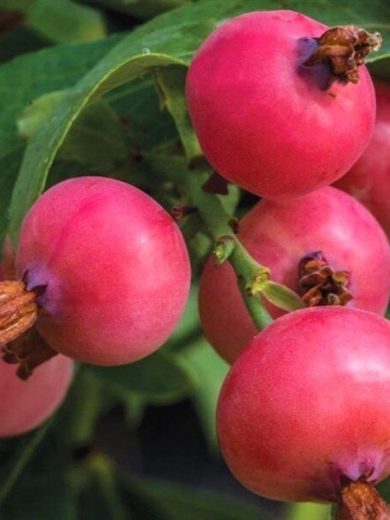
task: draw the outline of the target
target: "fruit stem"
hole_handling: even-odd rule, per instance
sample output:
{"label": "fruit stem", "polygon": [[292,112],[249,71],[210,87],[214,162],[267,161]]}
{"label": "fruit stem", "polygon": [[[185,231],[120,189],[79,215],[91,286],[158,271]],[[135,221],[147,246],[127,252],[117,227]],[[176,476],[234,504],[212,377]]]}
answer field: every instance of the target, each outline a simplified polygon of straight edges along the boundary
{"label": "fruit stem", "polygon": [[346,82],[358,83],[359,79],[359,74],[358,67],[364,64],[365,57],[372,51],[376,51],[380,48],[382,41],[382,37],[378,32],[374,33],[370,33],[363,29],[352,25],[347,26],[341,26],[328,29],[320,38],[315,38],[318,45],[314,52],[304,64],[306,66],[312,66],[321,63],[327,63],[333,75]]}
{"label": "fruit stem", "polygon": [[381,497],[376,489],[370,484],[364,480],[361,480],[353,482],[349,482],[342,488],[338,503],[338,510],[336,516],[336,520],[390,520],[390,512],[386,503]]}
{"label": "fruit stem", "polygon": [[[167,102],[166,107],[174,120],[186,156],[188,169],[186,177],[193,204],[197,209],[200,218],[203,222],[212,240],[220,244],[222,239],[225,243],[225,251],[221,251],[222,257],[226,255],[236,274],[240,290],[245,304],[257,328],[261,330],[273,320],[265,308],[258,294],[254,295],[252,290],[254,284],[259,278],[267,275],[269,280],[269,270],[255,261],[246,250],[237,238],[235,222],[224,210],[222,205],[215,192],[227,193],[227,182],[214,172],[210,180],[210,172],[202,171],[206,162],[202,156],[200,146],[190,122],[183,89],[177,89],[178,79],[184,86],[186,70],[180,66],[159,71],[159,88],[163,90],[166,99],[175,99],[175,103]],[[292,291],[282,286],[278,286],[278,293],[279,301],[288,302],[287,307],[292,301],[295,308],[302,303],[297,295],[292,298]],[[213,192],[208,194],[207,190]]]}
{"label": "fruit stem", "polygon": [[268,271],[265,267],[256,262],[246,250],[234,233],[230,224],[232,219],[225,211],[221,203],[216,195],[203,191],[202,186],[208,176],[198,171],[188,172],[188,182],[193,203],[197,208],[200,216],[203,221],[210,236],[216,243],[220,243],[221,239],[226,242],[228,239],[231,249],[228,259],[234,270],[238,280],[238,284],[245,304],[257,328],[261,330],[271,323],[272,319],[263,304],[260,298],[252,296],[248,291],[248,287],[257,276],[259,272]]}
{"label": "fruit stem", "polygon": [[113,520],[125,520],[128,516],[123,506],[117,481],[116,474],[116,469],[114,465],[108,457],[102,453],[96,452],[91,454],[88,461],[88,468],[94,477],[95,477],[98,484],[109,514],[109,518]]}

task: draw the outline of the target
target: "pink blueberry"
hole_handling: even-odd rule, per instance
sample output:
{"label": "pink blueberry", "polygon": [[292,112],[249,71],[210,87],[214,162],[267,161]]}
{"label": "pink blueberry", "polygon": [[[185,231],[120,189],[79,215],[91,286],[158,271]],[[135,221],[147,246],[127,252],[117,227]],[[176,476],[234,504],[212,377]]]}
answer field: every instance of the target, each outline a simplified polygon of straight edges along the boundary
{"label": "pink blueberry", "polygon": [[317,40],[328,28],[324,25],[300,13],[286,10],[251,12],[231,19],[219,26],[204,42],[195,55],[189,69],[186,86],[186,92],[190,116],[204,153],[211,164],[222,176],[249,191],[267,198],[280,198],[300,195],[329,184],[341,177],[362,154],[372,135],[375,117],[375,95],[371,79],[366,67],[360,67],[360,80],[356,84],[344,82],[331,74],[328,64],[319,64],[309,67],[304,64],[317,48]]}
{"label": "pink blueberry", "polygon": [[[272,279],[286,285],[295,291],[299,291],[299,276],[298,267],[301,259],[312,252],[321,251],[333,269],[349,272],[349,283],[347,287],[354,297],[347,306],[360,308],[381,314],[385,313],[390,295],[390,245],[381,227],[370,213],[352,197],[333,187],[326,187],[304,196],[283,201],[263,200],[253,207],[240,222],[238,237],[257,261],[271,269]],[[257,331],[247,311],[238,288],[233,270],[228,261],[218,267],[212,258],[206,264],[200,281],[199,304],[202,327],[209,341],[227,361],[232,362]],[[271,306],[270,311],[275,318],[283,312]]]}
{"label": "pink blueberry", "polygon": [[385,318],[366,311],[341,307],[323,307],[300,310],[279,318],[256,337],[234,364],[223,386],[218,405],[217,424],[220,443],[226,462],[237,479],[254,493],[277,500],[294,501],[327,501],[335,500],[344,481],[364,479],[373,485],[390,475],[390,324]]}
{"label": "pink blueberry", "polygon": [[111,365],[130,363],[146,356],[161,346],[173,331],[184,310],[190,286],[190,264],[184,240],[174,220],[156,201],[135,187],[117,180],[90,176],[64,181],[45,192],[31,208],[23,223],[16,260],[19,277],[26,277],[28,288],[45,287],[37,302],[41,308],[37,324],[38,331],[55,350],[76,359],[94,364]]}

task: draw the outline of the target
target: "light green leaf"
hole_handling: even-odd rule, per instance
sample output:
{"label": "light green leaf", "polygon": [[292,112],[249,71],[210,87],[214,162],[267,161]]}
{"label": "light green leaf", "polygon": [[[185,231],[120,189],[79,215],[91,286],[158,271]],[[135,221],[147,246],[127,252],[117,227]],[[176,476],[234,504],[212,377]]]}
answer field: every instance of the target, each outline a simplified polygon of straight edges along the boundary
{"label": "light green leaf", "polygon": [[26,24],[48,39],[58,43],[90,41],[102,38],[106,35],[104,19],[98,11],[89,7],[80,5],[72,0],[0,0],[0,8],[20,11],[26,15]]}
{"label": "light green leaf", "polygon": [[60,102],[67,96],[67,90],[58,90],[44,95],[36,99],[22,111],[17,120],[17,126],[18,132],[21,137],[26,139],[31,138],[36,131],[45,124],[50,124],[50,119],[55,110]]}
{"label": "light green leaf", "polygon": [[310,503],[297,503],[289,505],[289,512],[287,516],[287,520],[331,520],[331,508],[329,505]]}
{"label": "light green leaf", "polygon": [[266,281],[263,286],[260,292],[268,301],[272,303],[276,306],[282,309],[287,311],[291,311],[304,308],[305,306],[304,302],[301,299],[296,293],[287,287],[281,284],[271,281]]}
{"label": "light green leaf", "polygon": [[155,74],[156,82],[160,92],[162,105],[167,108],[174,120],[183,145],[185,150],[187,161],[192,162],[198,158],[203,156],[197,137],[192,128],[187,110],[186,101],[184,95],[186,69],[182,67],[169,67],[169,68],[157,70]]}

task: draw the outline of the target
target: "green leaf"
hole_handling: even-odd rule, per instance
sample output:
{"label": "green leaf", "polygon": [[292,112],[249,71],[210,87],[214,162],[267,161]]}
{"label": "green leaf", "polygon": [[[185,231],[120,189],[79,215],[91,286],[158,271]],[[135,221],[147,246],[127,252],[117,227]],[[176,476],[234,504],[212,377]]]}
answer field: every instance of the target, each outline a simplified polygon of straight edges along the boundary
{"label": "green leaf", "polygon": [[18,26],[8,31],[0,32],[0,64],[22,54],[40,49],[47,46],[47,42],[44,38],[39,36],[36,32],[24,26]]}
{"label": "green leaf", "polygon": [[289,505],[289,512],[287,516],[287,520],[331,520],[331,506],[322,504],[310,503],[297,503]]}
{"label": "green leaf", "polygon": [[183,358],[192,368],[197,373],[198,384],[192,397],[211,451],[217,451],[218,445],[215,424],[216,407],[221,387],[225,377],[229,369],[228,365],[202,337],[185,349],[180,354]]}
{"label": "green leaf", "polygon": [[19,444],[11,459],[6,466],[6,478],[2,480],[0,487],[0,504],[6,500],[26,466],[29,462],[35,451],[46,435],[52,424],[52,419],[43,426],[32,434],[29,435],[20,440]]}
{"label": "green leaf", "polygon": [[266,281],[260,291],[263,296],[270,302],[276,306],[284,310],[291,311],[304,308],[305,304],[297,294],[286,286],[272,281]]}
{"label": "green leaf", "polygon": [[93,442],[96,424],[101,414],[105,413],[113,403],[113,399],[108,396],[106,391],[105,384],[97,378],[81,365],[78,370],[76,376],[57,422],[59,424],[59,428],[66,432],[66,438],[64,438],[63,445],[72,449],[75,447],[86,446]]}
{"label": "green leaf", "polygon": [[159,506],[159,512],[163,519],[178,520],[275,520],[275,516],[270,514],[260,507],[252,507],[234,500],[229,497],[199,490],[192,488],[150,479],[122,479],[123,487],[134,494],[138,491],[141,496],[150,498],[154,506]]}
{"label": "green leaf", "polygon": [[46,123],[50,123],[50,119],[58,105],[67,95],[67,90],[58,90],[44,95],[36,99],[22,111],[17,120],[17,126],[18,132],[21,137],[26,139],[31,138],[36,131]]}
{"label": "green leaf", "polygon": [[134,80],[110,92],[107,96],[112,107],[120,114],[128,128],[128,137],[130,142],[130,146],[136,151],[155,148],[166,142],[172,142],[178,137],[171,116],[165,111],[161,111],[158,98],[156,92],[154,80],[148,75]]}
{"label": "green leaf", "polygon": [[40,127],[30,139],[12,197],[10,211],[11,222],[10,229],[12,235],[15,239],[21,223],[26,212],[42,191],[45,185],[49,170],[72,125],[87,105],[106,92],[148,71],[148,68],[166,66],[175,63],[175,60],[166,55],[153,54],[137,55],[123,60],[123,50],[121,44],[101,62],[78,84],[73,89],[69,89],[68,94],[59,105],[52,116],[51,124]]}
{"label": "green leaf", "polygon": [[78,42],[96,40],[104,37],[106,33],[104,20],[101,14],[97,11],[89,7],[80,5],[70,0],[0,0],[0,8],[14,10],[23,12],[26,17],[26,24],[43,36],[55,42],[63,43],[68,42]]}
{"label": "green leaf", "polygon": [[198,313],[198,304],[197,287],[193,285],[186,306],[185,311],[178,325],[173,333],[170,337],[165,348],[176,350],[180,350],[187,346],[190,342],[200,334],[200,325]]}
{"label": "green leaf", "polygon": [[124,130],[117,115],[112,109],[108,103],[103,100],[99,100],[90,104],[83,112],[66,138],[58,153],[58,158],[63,160],[76,161],[83,165],[85,171],[96,171],[100,173],[109,173],[114,171],[120,167],[125,162],[128,151],[126,146]]}
{"label": "green leaf", "polygon": [[161,13],[191,2],[192,0],[115,0],[95,0],[95,2],[127,14],[143,19],[149,19]]}
{"label": "green leaf", "polygon": [[72,490],[59,471],[42,474],[27,475],[23,478],[15,491],[4,504],[1,510],[4,516],[0,517],[9,520],[32,520],[75,520],[77,512],[75,496]]}
{"label": "green leaf", "polygon": [[170,68],[157,70],[155,74],[157,84],[160,92],[162,105],[167,108],[174,120],[186,154],[187,159],[190,163],[203,155],[198,140],[195,133],[192,128],[187,110],[186,102],[184,94],[186,70],[182,67],[168,67]]}
{"label": "green leaf", "polygon": [[[88,511],[87,518],[108,518],[111,520],[124,520],[133,518],[133,515],[128,515],[121,495],[121,491],[115,465],[111,462],[109,458],[102,454],[96,453],[90,456],[87,460],[86,468],[90,474],[90,485],[95,485],[97,489],[93,489],[93,495],[91,496],[93,503],[92,507],[88,507]],[[92,501],[88,500],[88,505]]]}
{"label": "green leaf", "polygon": [[[202,41],[218,23],[229,17],[252,9],[275,8],[282,5],[270,0],[265,1],[253,0],[214,0],[205,2],[201,1],[169,12],[145,24],[125,38],[70,91],[68,96],[55,112],[52,123],[49,128],[43,128],[33,136],[26,151],[21,170],[13,195],[10,210],[12,236],[16,237],[22,220],[26,212],[44,188],[49,170],[61,145],[76,119],[89,102],[124,83],[152,69],[172,65],[187,64],[193,53]],[[356,23],[370,29],[382,30],[385,37],[390,34],[390,30],[385,23],[387,8],[383,1],[378,0],[368,9],[364,2],[353,3],[349,2],[341,7],[338,2],[329,2],[325,8],[322,2],[289,1],[289,7],[303,10],[309,14],[333,25],[343,23]],[[380,51],[368,59],[375,61],[390,53],[390,37]]]}
{"label": "green leaf", "polygon": [[70,87],[98,61],[118,40],[117,36],[96,43],[63,45],[26,55],[0,66],[0,95],[2,102],[2,108],[0,112],[0,206],[2,210],[0,214],[0,243],[5,233],[7,213],[12,191],[25,147],[25,140],[18,135],[16,123],[17,119],[29,103],[47,93]]}
{"label": "green leaf", "polygon": [[98,367],[92,366],[87,369],[98,378],[117,388],[117,391],[125,394],[129,393],[133,393],[141,397],[144,401],[157,404],[172,402],[183,399],[192,393],[194,389],[194,375],[189,368],[176,357],[162,352],[156,352],[151,356],[132,364],[123,366],[113,367]]}

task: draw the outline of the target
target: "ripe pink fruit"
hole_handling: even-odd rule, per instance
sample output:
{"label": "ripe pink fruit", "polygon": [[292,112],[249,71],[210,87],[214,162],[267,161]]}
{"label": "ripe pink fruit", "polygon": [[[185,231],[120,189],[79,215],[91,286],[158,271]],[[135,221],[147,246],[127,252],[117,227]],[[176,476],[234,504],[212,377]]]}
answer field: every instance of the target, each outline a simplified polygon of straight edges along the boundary
{"label": "ripe pink fruit", "polygon": [[371,79],[365,67],[360,67],[360,80],[355,84],[345,82],[333,75],[327,63],[310,66],[304,65],[318,47],[316,40],[327,30],[326,26],[299,13],[285,10],[252,12],[232,19],[217,28],[206,40],[195,55],[188,73],[186,91],[190,116],[204,153],[211,164],[222,176],[253,193],[269,198],[289,197],[299,195],[329,184],[342,176],[360,156],[372,135],[375,116],[375,97]]}
{"label": "ripe pink fruit", "polygon": [[386,84],[377,82],[375,86],[377,97],[377,115],[373,138],[363,154],[346,175],[339,180],[336,186],[351,194],[367,207],[375,216],[390,237],[390,118],[390,86]]}
{"label": "ripe pink fruit", "polygon": [[59,354],[35,370],[33,375],[26,381],[22,381],[17,377],[15,367],[0,360],[0,438],[15,436],[35,428],[47,419],[63,401],[71,381],[73,364],[71,360]]}
{"label": "ripe pink fruit", "polygon": [[[384,314],[390,297],[390,249],[388,241],[378,223],[364,207],[350,196],[332,187],[326,187],[301,197],[282,201],[263,200],[251,209],[240,222],[238,237],[255,259],[263,265],[271,268],[272,279],[299,292],[299,276],[298,267],[301,259],[312,252],[321,251],[332,267],[337,270],[349,272],[348,289],[354,298],[346,305]],[[209,341],[227,361],[232,362],[257,331],[242,300],[233,270],[228,262],[218,266],[211,258],[206,265],[201,278],[199,297],[199,304],[202,327]],[[284,312],[270,306],[271,314],[276,317]]]}
{"label": "ripe pink fruit", "polygon": [[46,287],[37,300],[41,308],[37,324],[38,331],[52,348],[75,359],[95,364],[110,365],[129,363],[148,355],[164,343],[175,327],[184,309],[189,291],[190,269],[188,254],[181,234],[176,224],[160,205],[140,190],[123,182],[99,177],[81,177],[60,183],[43,194],[32,207],[23,222],[16,262],[19,277],[27,277],[27,288]]}
{"label": "ripe pink fruit", "polygon": [[231,470],[242,484],[257,494],[278,500],[295,501],[308,501],[335,500],[344,478],[354,481],[363,478],[373,484],[380,481],[390,474],[390,323],[383,318],[369,312],[343,307],[323,307],[293,312],[277,320],[257,336],[234,364],[224,384],[219,401],[217,415],[218,434],[225,459]]}

